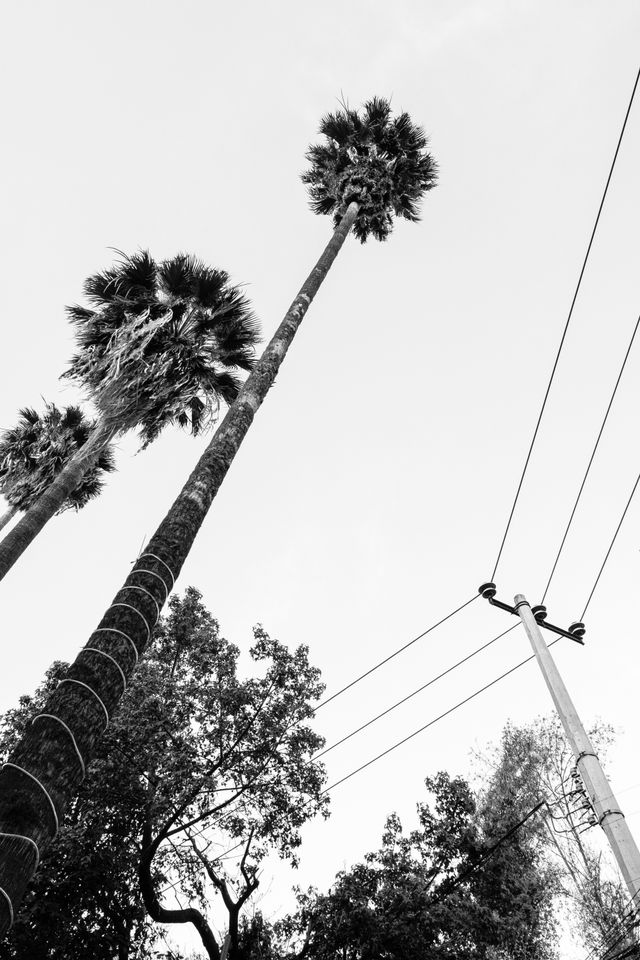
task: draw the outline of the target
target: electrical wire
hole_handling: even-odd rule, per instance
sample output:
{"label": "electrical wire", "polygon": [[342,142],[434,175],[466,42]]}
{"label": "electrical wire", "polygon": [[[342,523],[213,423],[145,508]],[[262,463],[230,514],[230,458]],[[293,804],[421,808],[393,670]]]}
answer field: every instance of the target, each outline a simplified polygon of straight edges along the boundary
{"label": "electrical wire", "polygon": [[[507,840],[517,832],[538,810],[547,805],[547,801],[542,800],[535,806],[517,823],[513,826],[483,853],[479,860],[468,869],[448,883],[444,896],[435,899],[436,903],[450,895],[451,891],[462,883],[472,874],[483,866]],[[224,859],[228,859],[228,854],[245,844],[243,840],[225,852]],[[182,882],[178,880],[160,891],[160,895]]]}
{"label": "electrical wire", "polygon": [[[314,714],[321,708],[336,699],[348,690],[367,677],[425,636],[450,619],[478,598],[479,594],[474,594],[472,597],[408,642],[398,648],[382,660],[377,663],[323,701],[314,709]],[[509,631],[508,629],[490,641],[461,661],[442,673],[442,677],[488,646]],[[195,838],[200,835],[212,826],[214,826],[217,821],[212,824],[207,824],[191,836]],[[300,722],[296,720],[286,727],[283,735]],[[177,884],[169,884],[160,891],[160,895],[175,886]],[[425,684],[422,690],[440,678],[435,678]],[[231,852],[241,845],[241,842],[224,853],[226,854]],[[328,749],[332,749],[338,744],[335,744]],[[420,691],[415,691],[411,696]],[[372,719],[369,723],[375,722]],[[399,706],[399,704],[393,706]]]}
{"label": "electrical wire", "polygon": [[470,660],[517,627],[520,623],[517,623],[474,650],[468,655],[422,685],[369,720],[314,756],[309,762],[315,762],[340,745],[388,714],[450,673],[454,670]]}
{"label": "electrical wire", "polygon": [[334,700],[396,657],[418,641],[433,631],[461,611],[479,597],[478,592],[468,600],[463,603],[451,612],[405,644],[377,663],[333,694],[320,703],[314,710],[315,713],[322,708]]}
{"label": "electrical wire", "polygon": [[539,430],[568,330],[589,257],[616,163],[640,77],[640,69],[636,76],[631,95],[617,143],[596,217],[569,310],[557,352],[555,358],[529,448],[500,546],[492,575],[490,579],[494,581],[510,527]]}
{"label": "electrical wire", "polygon": [[[592,960],[603,947],[604,951],[601,956],[602,960],[613,960],[609,953],[638,926],[639,920],[636,912],[636,901],[639,894],[635,894],[625,911],[621,920],[616,921],[616,925],[621,925],[628,920],[632,921],[627,928],[623,930],[612,943],[611,938],[617,931],[613,929],[603,936],[587,955],[583,960]],[[638,950],[638,944],[634,944],[633,948]],[[621,958],[624,954],[616,955]]]}
{"label": "electrical wire", "polygon": [[[520,668],[535,658],[535,653],[528,657],[471,694],[441,714],[368,761],[346,775],[323,790],[319,795],[322,796],[353,777],[427,729],[446,717]],[[546,646],[552,646],[559,641],[559,637]]]}
{"label": "electrical wire", "polygon": [[640,324],[640,314],[635,323],[632,334],[603,419],[575,501],[549,576],[542,598],[541,603],[544,602],[549,589],[577,509],[599,445],[602,436],[629,356]]}
{"label": "electrical wire", "polygon": [[594,594],[618,535],[628,510],[640,481],[640,472],[637,477],[628,500],[624,508],[623,512],[601,566],[580,618],[583,620]]}
{"label": "electrical wire", "polygon": [[[508,839],[524,826],[525,823],[543,807],[547,806],[547,802],[544,799],[537,804],[516,824],[512,827],[496,841],[493,845],[489,847],[478,861],[457,877],[448,885],[443,897],[438,899],[442,900],[449,896],[452,890],[463,882],[472,874],[489,860],[502,845]],[[447,885],[445,880],[443,885]],[[440,902],[437,898],[435,902]]]}
{"label": "electrical wire", "polygon": [[[324,795],[351,778],[411,739],[450,714],[524,665],[534,659],[535,655],[531,655],[476,691],[428,723],[393,745],[382,753],[370,760],[320,792],[319,797]],[[216,824],[208,824],[191,836],[195,837]],[[224,852],[225,856],[243,844],[244,840]],[[160,895],[171,888],[176,884],[171,884],[161,890]],[[559,637],[552,641],[548,646],[552,646],[559,641]],[[511,632],[513,627],[503,633]]]}

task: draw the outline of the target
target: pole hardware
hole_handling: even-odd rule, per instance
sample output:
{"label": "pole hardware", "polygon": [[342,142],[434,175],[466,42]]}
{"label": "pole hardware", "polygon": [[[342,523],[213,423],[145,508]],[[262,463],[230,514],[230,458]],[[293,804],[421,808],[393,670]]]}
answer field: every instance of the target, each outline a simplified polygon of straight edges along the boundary
{"label": "pole hardware", "polygon": [[[536,621],[540,627],[584,645],[583,637],[586,631],[584,623],[578,621],[571,624],[567,630],[557,626],[547,621],[547,608],[541,604],[530,608]],[[496,598],[497,589],[495,584],[490,581],[481,585],[478,589],[479,594],[492,605],[519,617],[518,608],[519,604],[512,606]]]}

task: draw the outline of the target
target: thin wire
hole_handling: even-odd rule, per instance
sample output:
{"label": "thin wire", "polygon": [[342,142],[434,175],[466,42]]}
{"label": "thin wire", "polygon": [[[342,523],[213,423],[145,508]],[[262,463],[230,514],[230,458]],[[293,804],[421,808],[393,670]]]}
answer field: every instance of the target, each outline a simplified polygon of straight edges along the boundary
{"label": "thin wire", "polygon": [[425,630],[420,634],[393,652],[389,655],[320,703],[314,710],[314,714],[320,709],[337,698],[384,665],[457,614],[480,596],[476,593],[473,597],[463,603],[454,610]]}
{"label": "thin wire", "polygon": [[[319,796],[323,795],[367,768],[413,738],[449,715],[526,664],[535,658],[535,653],[527,658],[462,700],[437,717],[394,744],[367,762],[332,784],[321,792]],[[546,646],[551,646],[558,642],[560,638],[556,639]]]}
{"label": "thin wire", "polygon": [[309,762],[315,762],[325,755],[403,704],[474,657],[520,625],[518,622],[476,649],[466,656],[404,697],[339,740],[315,755]]}
{"label": "thin wire", "polygon": [[[513,667],[446,711],[442,714],[408,736],[396,743],[379,755],[351,772],[319,793],[321,797],[354,776],[414,737],[450,714],[524,665],[534,659],[536,655],[531,655]],[[240,841],[211,862],[213,862],[229,854],[239,847],[243,845],[244,841]],[[182,881],[178,880],[162,889],[158,894],[161,895]],[[559,641],[559,636],[547,646],[552,646]],[[194,837],[203,832],[207,827],[203,827]],[[215,823],[208,825],[215,827]]]}
{"label": "thin wire", "polygon": [[563,549],[586,483],[592,465],[620,383],[629,356],[640,324],[640,314],[635,325],[620,369],[601,425],[583,478],[564,533],[543,594],[541,602],[544,603],[548,591]]}
{"label": "thin wire", "polygon": [[543,807],[547,805],[546,801],[542,800],[527,813],[518,823],[513,826],[494,843],[481,857],[477,862],[457,877],[449,884],[447,889],[444,894],[440,899],[444,899],[450,895],[451,891],[487,862],[491,858],[504,842],[516,833],[534,815]]}
{"label": "thin wire", "polygon": [[[402,646],[378,663],[333,694],[314,709],[314,714],[322,707],[334,700],[385,664],[422,638],[450,619],[478,598],[479,594],[473,594],[475,595],[466,601],[444,617],[407,643]],[[213,824],[206,824],[192,836],[196,837],[214,825],[219,820],[215,820]],[[176,881],[176,884],[171,884],[163,888],[158,894],[161,895],[181,881]],[[299,723],[298,719],[289,724],[284,733]],[[232,851],[242,844],[238,844],[231,848],[227,853]]]}
{"label": "thin wire", "polygon": [[640,474],[638,474],[630,495],[622,514],[606,554],[584,608],[582,613],[580,619],[583,620],[605,567],[618,535],[623,522],[639,483],[640,483]]}
{"label": "thin wire", "polygon": [[[388,754],[449,715],[462,706],[469,702],[481,693],[490,688],[535,658],[535,653],[528,657],[470,695],[428,723],[396,743],[386,750],[321,791],[319,796],[326,794]],[[241,841],[213,860],[214,861],[227,856],[245,842]],[[159,891],[159,896],[182,881],[178,880]],[[558,637],[546,646],[551,647],[562,638]],[[510,835],[523,824],[519,824],[508,833]],[[500,637],[511,631],[518,623],[503,633]],[[208,827],[203,827],[194,837],[203,832]],[[488,642],[485,647],[499,638],[499,636]],[[541,804],[539,804],[531,813],[538,809]],[[215,827],[215,823],[208,825]]]}
{"label": "thin wire", "polygon": [[494,580],[517,504],[542,419],[572,316],[601,215],[622,141],[640,77],[640,69],[636,77],[609,172],[596,217],[567,318],[546,389],[543,401],[532,438],[511,510],[500,546],[491,579]]}
{"label": "thin wire", "polygon": [[[615,925],[623,925],[626,920],[633,920],[627,929],[623,929],[622,933],[617,937],[615,941],[611,942],[611,937],[617,932],[613,928],[608,931],[592,949],[584,960],[591,960],[598,952],[601,948],[605,948],[601,958],[607,957],[612,949],[617,946],[620,941],[631,934],[634,928],[637,927],[639,920],[634,915],[636,906],[634,902],[640,894],[636,893],[625,911],[625,915],[620,919],[615,921]],[[637,949],[637,944],[632,945]]]}

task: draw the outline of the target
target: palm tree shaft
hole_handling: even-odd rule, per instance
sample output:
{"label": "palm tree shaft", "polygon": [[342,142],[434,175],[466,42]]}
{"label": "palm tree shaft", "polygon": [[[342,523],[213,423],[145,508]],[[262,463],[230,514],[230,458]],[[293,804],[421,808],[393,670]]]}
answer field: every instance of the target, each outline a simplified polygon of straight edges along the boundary
{"label": "palm tree shaft", "polygon": [[0,530],[4,528],[12,519],[15,515],[17,511],[17,507],[13,506],[9,506],[9,507],[1,517],[0,515]]}
{"label": "palm tree shaft", "polygon": [[0,774],[0,937],[8,928],[37,864],[34,843],[40,854],[55,834],[55,825],[76,793],[86,764],[91,760],[96,744],[123,694],[123,674],[128,680],[151,638],[151,633],[210,506],[246,434],[275,377],[308,308],[356,220],[360,204],[351,201],[323,253],[300,290],[262,356],[247,379],[202,457],[84,648],[46,704],[43,717],[29,727]]}
{"label": "palm tree shaft", "polygon": [[86,443],[78,450],[36,502],[24,514],[15,526],[0,543],[0,581],[4,577],[45,525],[62,507],[72,492],[77,488],[86,472],[92,467],[102,451],[109,443],[113,435],[113,427],[100,420]]}
{"label": "palm tree shaft", "polygon": [[176,576],[187,555],[202,522],[256,414],[273,382],[307,310],[350,231],[358,213],[359,204],[352,202],[324,251],[294,300],[281,323],[215,434],[167,515],[150,542],[147,549],[165,559]]}

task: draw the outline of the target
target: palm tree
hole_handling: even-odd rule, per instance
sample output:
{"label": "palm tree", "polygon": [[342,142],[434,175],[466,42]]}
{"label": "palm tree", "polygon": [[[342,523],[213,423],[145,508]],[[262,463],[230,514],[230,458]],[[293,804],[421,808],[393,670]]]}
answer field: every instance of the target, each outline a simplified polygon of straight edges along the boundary
{"label": "palm tree", "polygon": [[123,692],[123,686],[150,640],[151,633],[204,518],[257,411],[272,384],[303,317],[351,229],[363,243],[369,236],[386,239],[396,215],[415,221],[419,198],[436,183],[436,168],[421,130],[404,113],[393,120],[388,102],[376,98],[365,104],[362,114],[346,108],[321,120],[326,143],[309,150],[310,169],[303,178],[309,185],[313,210],[334,215],[335,230],[330,240],[188,480],[69,672],[47,703],[46,713],[57,720],[44,719],[28,729],[0,774],[0,846],[0,886],[6,893],[6,905],[0,896],[0,933],[9,923],[9,902],[14,910],[21,899],[36,861],[34,843],[42,850],[55,833],[55,825],[77,791],[83,768]]}
{"label": "palm tree", "polygon": [[[29,510],[64,467],[87,442],[95,429],[95,421],[89,420],[79,406],[71,405],[61,410],[54,403],[47,403],[42,414],[30,408],[20,410],[17,425],[0,436],[0,490],[10,507],[0,519],[0,530],[17,512]],[[72,508],[77,511],[99,495],[104,485],[103,475],[116,469],[111,447],[104,447],[99,452],[97,459],[59,509],[59,513]]]}
{"label": "palm tree", "polygon": [[77,328],[78,350],[64,376],[82,387],[97,409],[98,419],[90,436],[30,507],[0,545],[0,580],[53,515],[61,510],[112,438],[128,430],[138,429],[144,447],[153,441],[167,424],[175,423],[197,435],[216,419],[221,400],[231,404],[241,387],[238,370],[251,370],[259,330],[245,297],[224,271],[212,269],[185,253],[157,264],[145,250],[130,257],[122,255],[116,266],[88,278],[83,288],[91,306],[67,307],[68,315]]}

